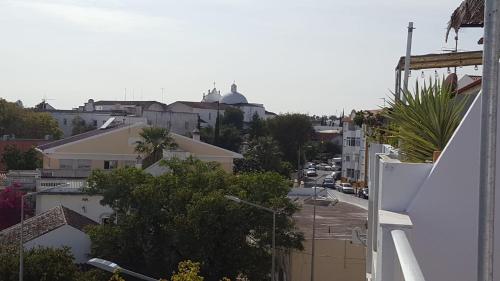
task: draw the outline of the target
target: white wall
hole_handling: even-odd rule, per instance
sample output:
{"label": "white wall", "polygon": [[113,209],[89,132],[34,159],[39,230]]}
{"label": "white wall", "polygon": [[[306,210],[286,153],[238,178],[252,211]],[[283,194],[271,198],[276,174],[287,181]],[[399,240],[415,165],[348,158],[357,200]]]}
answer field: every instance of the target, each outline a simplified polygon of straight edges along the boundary
{"label": "white wall", "polygon": [[63,226],[25,243],[25,247],[29,249],[35,247],[39,246],[59,248],[66,246],[70,247],[76,263],[85,263],[89,258],[91,242],[87,234],[71,226],[67,225],[63,225]]}
{"label": "white wall", "polygon": [[49,194],[44,193],[36,195],[36,214],[39,214],[57,206],[61,205],[70,209],[95,221],[101,224],[101,219],[112,214],[113,210],[108,206],[104,206],[99,203],[103,197],[99,195],[95,195],[91,196],[83,194],[55,194],[57,193]]}
{"label": "white wall", "polygon": [[[479,166],[480,156],[480,96],[475,101],[459,128],[443,152],[440,158],[408,208],[408,212],[414,223],[412,243],[417,256],[426,257],[419,260],[427,280],[476,280],[477,244]],[[496,231],[495,259],[495,280],[500,280],[500,231]],[[500,192],[496,191],[497,210],[495,228],[500,229],[500,220],[498,204],[500,200]],[[497,167],[497,191],[499,186],[500,173]],[[500,150],[497,150],[497,160],[499,155]],[[500,142],[500,138],[498,135],[496,140]]]}
{"label": "white wall", "polygon": [[[476,280],[477,254],[477,242],[480,142],[480,95],[476,99],[450,141],[435,164],[413,164],[382,160],[378,168],[378,179],[372,177],[371,183],[379,187],[378,209],[406,212],[414,225],[407,232],[410,243],[426,280],[444,280],[465,281]],[[378,231],[374,233],[377,245],[376,262],[372,269],[376,274],[376,280],[394,280],[394,273],[398,271],[397,261],[394,257],[394,247],[387,230],[382,230],[378,224]],[[500,280],[500,231],[495,232],[495,280]],[[497,204],[495,223],[495,229],[500,229],[500,209]],[[496,202],[500,203],[500,192],[496,192]],[[497,180],[500,178],[500,169],[497,167]],[[497,150],[497,160],[500,155],[500,150]],[[496,142],[500,142],[499,135]],[[497,182],[496,190],[500,186]]]}

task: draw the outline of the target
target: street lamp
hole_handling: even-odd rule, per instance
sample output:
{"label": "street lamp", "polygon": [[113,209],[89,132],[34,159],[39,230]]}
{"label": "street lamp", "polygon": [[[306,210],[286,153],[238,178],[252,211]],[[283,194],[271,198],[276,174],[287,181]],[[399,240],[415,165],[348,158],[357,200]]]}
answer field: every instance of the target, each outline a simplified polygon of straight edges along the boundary
{"label": "street lamp", "polygon": [[19,281],[23,281],[23,261],[24,243],[23,239],[24,229],[24,199],[29,196],[34,195],[59,187],[60,186],[54,186],[52,187],[34,192],[27,193],[21,196],[21,220],[20,225],[21,223],[20,235],[19,256]]}
{"label": "street lamp", "polygon": [[314,186],[313,185],[314,190],[313,211],[313,218],[312,233],[312,237],[311,262],[311,266],[310,281],[314,281],[314,270],[315,242],[315,230],[316,210],[316,205],[318,181],[322,178],[326,176],[328,174],[324,174],[316,178]]}
{"label": "street lamp", "polygon": [[274,281],[275,279],[275,243],[276,221],[276,211],[270,208],[266,207],[253,203],[243,200],[235,196],[229,195],[225,195],[225,198],[234,202],[248,205],[271,212],[273,215],[272,239],[272,263],[271,276],[271,280]]}
{"label": "street lamp", "polygon": [[121,267],[115,263],[102,259],[97,258],[93,258],[86,262],[88,264],[109,272],[114,272],[117,270],[124,273],[129,275],[143,280],[152,281],[158,281],[158,279],[155,279],[126,269]]}

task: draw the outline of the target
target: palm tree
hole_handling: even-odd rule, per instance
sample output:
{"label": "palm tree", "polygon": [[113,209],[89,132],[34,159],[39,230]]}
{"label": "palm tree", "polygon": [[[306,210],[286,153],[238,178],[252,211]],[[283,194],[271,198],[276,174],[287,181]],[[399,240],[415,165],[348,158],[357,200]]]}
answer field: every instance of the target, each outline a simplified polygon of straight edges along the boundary
{"label": "palm tree", "polygon": [[156,127],[145,127],[140,134],[142,140],[136,142],[135,151],[142,154],[149,154],[158,153],[165,149],[169,149],[177,147],[177,146],[173,139],[170,135],[168,130],[164,128]]}
{"label": "palm tree", "polygon": [[400,140],[400,152],[404,161],[417,162],[421,162],[432,161],[434,152],[440,152],[443,150],[461,121],[466,103],[468,98],[455,98],[453,93],[450,87],[444,85],[436,79],[434,83],[430,81],[428,86],[424,85],[421,89],[416,83],[415,94],[413,95],[408,91],[403,91],[406,103],[392,99],[389,103],[391,108],[384,113],[391,123],[392,129],[388,131]]}

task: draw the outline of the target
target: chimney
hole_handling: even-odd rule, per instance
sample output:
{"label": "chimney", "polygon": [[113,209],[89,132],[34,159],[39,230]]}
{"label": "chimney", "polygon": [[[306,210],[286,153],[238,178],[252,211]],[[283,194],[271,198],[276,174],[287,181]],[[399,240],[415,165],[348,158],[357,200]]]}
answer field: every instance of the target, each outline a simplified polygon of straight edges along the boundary
{"label": "chimney", "polygon": [[192,138],[193,140],[200,141],[200,133],[198,129],[196,127],[192,132]]}

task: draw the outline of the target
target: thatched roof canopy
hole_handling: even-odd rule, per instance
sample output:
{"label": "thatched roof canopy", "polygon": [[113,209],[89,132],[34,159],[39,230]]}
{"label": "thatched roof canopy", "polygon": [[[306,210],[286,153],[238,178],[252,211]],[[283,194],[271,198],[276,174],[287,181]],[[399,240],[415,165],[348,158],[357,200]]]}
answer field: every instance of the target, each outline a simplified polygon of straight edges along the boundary
{"label": "thatched roof canopy", "polygon": [[453,13],[449,22],[446,34],[446,41],[448,38],[449,33],[452,28],[456,33],[462,27],[483,27],[484,23],[484,0],[464,0],[460,5]]}

